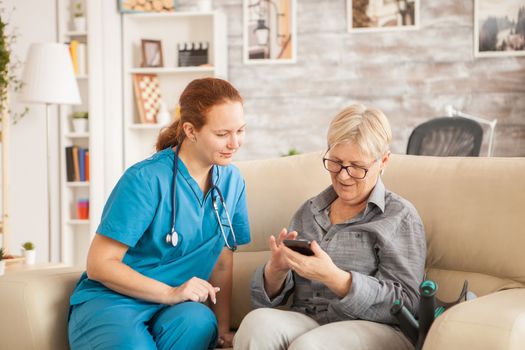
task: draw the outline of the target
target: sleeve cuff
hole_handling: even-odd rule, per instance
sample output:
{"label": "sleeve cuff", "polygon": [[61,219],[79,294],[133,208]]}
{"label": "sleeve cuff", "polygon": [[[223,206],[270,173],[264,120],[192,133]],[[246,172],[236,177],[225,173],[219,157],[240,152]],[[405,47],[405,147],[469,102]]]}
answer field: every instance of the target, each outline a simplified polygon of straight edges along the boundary
{"label": "sleeve cuff", "polygon": [[122,234],[122,233],[111,229],[108,225],[102,224],[100,224],[97,229],[97,233],[126,245],[129,247],[133,247],[137,244],[138,239],[137,239],[131,235]]}
{"label": "sleeve cuff", "polygon": [[293,288],[294,284],[291,271],[289,271],[286,277],[282,291],[276,296],[271,300],[264,289],[264,270],[266,264],[257,269],[252,279],[251,293],[252,295],[252,303],[254,308],[267,307],[276,307],[282,305],[287,301],[285,299]]}
{"label": "sleeve cuff", "polygon": [[369,277],[357,272],[352,271],[352,283],[348,294],[341,299],[334,302],[333,306],[337,309],[341,310],[345,315],[351,315],[357,317],[365,312],[369,307],[371,302],[375,300],[374,289],[370,285],[370,281]]}

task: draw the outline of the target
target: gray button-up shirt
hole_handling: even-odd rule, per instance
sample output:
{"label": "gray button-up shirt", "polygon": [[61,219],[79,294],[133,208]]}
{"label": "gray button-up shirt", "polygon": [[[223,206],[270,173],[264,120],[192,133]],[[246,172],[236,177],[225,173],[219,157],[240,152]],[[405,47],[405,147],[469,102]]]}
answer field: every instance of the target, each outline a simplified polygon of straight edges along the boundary
{"label": "gray button-up shirt", "polygon": [[412,204],[398,195],[386,190],[380,178],[369,196],[365,210],[360,214],[346,222],[332,225],[329,216],[329,205],[338,197],[331,185],[318,195],[302,205],[291,221],[290,230],[296,230],[299,234],[298,239],[316,240],[338,267],[353,274],[351,288],[346,296],[341,299],[322,283],[305,279],[294,272],[289,272],[280,294],[270,300],[264,288],[263,266],[257,269],[252,280],[252,302],[254,307],[274,307],[285,304],[293,291],[293,301],[291,309],[310,316],[321,324],[338,321],[359,319],[391,324],[398,323],[389,311],[395,300],[400,299],[411,312],[415,313],[419,303],[418,288],[423,279],[426,254],[426,246],[424,230],[420,217]]}

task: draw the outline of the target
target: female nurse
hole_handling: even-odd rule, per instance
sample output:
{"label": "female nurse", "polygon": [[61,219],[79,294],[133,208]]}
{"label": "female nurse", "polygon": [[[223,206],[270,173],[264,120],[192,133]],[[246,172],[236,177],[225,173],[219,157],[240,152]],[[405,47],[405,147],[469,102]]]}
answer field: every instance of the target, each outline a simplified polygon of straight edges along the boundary
{"label": "female nurse", "polygon": [[233,250],[239,245],[248,243],[250,238],[246,202],[245,183],[237,168],[231,164],[233,155],[243,143],[245,127],[242,99],[237,90],[228,82],[214,78],[192,80],[180,97],[180,116],[173,124],[161,132],[156,145],[157,153],[127,169],[113,190],[104,208],[101,221],[88,253],[87,270],[80,279],[70,299],[69,340],[72,349],[205,349],[216,346],[230,347],[233,336],[229,329]]}

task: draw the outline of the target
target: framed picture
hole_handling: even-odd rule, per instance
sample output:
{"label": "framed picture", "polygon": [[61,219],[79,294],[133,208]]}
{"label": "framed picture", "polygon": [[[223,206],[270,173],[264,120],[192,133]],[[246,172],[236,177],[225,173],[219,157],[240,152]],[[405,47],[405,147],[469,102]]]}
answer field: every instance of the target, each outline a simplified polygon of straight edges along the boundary
{"label": "framed picture", "polygon": [[176,0],[118,0],[120,12],[124,13],[145,12],[173,12],[175,8],[174,4]]}
{"label": "framed picture", "polygon": [[141,67],[163,67],[163,62],[162,45],[160,40],[141,39],[142,57],[142,62]]}
{"label": "framed picture", "polygon": [[162,101],[158,76],[155,74],[133,74],[133,83],[136,103],[140,121],[142,123],[157,123],[156,117],[159,111],[161,99]]}
{"label": "framed picture", "polygon": [[479,57],[510,56],[525,56],[525,0],[475,0],[474,33],[475,47],[474,56]]}
{"label": "framed picture", "polygon": [[369,32],[391,30],[411,30],[419,28],[419,12],[420,0],[347,0],[347,24],[349,32]]}
{"label": "framed picture", "polygon": [[297,44],[296,27],[296,0],[243,0],[243,55],[244,63],[248,64],[269,63],[296,63]]}

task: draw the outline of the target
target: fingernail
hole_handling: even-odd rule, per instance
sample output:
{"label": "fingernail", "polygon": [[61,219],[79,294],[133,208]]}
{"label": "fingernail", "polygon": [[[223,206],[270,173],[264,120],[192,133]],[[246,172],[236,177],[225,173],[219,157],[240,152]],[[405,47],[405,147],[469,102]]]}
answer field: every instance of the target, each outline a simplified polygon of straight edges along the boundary
{"label": "fingernail", "polygon": [[216,304],[216,299],[213,299],[213,303]]}

